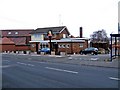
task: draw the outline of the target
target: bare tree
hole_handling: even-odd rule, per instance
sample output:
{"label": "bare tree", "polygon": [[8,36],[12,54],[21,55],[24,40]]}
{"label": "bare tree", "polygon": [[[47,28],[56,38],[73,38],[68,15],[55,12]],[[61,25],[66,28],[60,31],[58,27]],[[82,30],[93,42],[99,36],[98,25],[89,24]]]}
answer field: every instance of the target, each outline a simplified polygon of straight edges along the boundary
{"label": "bare tree", "polygon": [[100,30],[99,30],[92,33],[94,34],[90,35],[91,39],[91,42],[109,42],[109,37],[108,39],[107,34],[105,30],[104,29]]}
{"label": "bare tree", "polygon": [[90,45],[93,47],[100,48],[98,49],[103,48],[106,50],[109,48],[109,37],[108,39],[107,34],[105,30],[103,29],[101,30],[100,30],[93,32],[93,34],[89,37],[91,37],[90,40],[91,41]]}

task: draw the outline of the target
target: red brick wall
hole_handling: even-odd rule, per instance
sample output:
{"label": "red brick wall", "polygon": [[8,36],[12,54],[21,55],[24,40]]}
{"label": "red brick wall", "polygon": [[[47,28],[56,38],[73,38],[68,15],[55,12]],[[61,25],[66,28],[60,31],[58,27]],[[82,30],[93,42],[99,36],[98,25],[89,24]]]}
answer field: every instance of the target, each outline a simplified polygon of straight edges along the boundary
{"label": "red brick wall", "polygon": [[13,44],[8,44],[6,45],[5,43],[4,45],[0,45],[1,49],[0,47],[0,51],[15,51],[15,45]]}
{"label": "red brick wall", "polygon": [[16,51],[25,51],[30,50],[30,46],[20,45],[16,45],[15,48]]}
{"label": "red brick wall", "polygon": [[69,44],[69,48],[59,48],[59,51],[62,52],[73,53],[77,53],[77,55],[80,51],[81,50],[82,50],[88,47],[88,42],[87,39],[84,43],[81,43],[82,44],[83,44],[83,47],[81,47],[80,48],[80,42],[75,42],[69,43],[71,42],[67,43],[58,43],[58,45],[65,45]]}

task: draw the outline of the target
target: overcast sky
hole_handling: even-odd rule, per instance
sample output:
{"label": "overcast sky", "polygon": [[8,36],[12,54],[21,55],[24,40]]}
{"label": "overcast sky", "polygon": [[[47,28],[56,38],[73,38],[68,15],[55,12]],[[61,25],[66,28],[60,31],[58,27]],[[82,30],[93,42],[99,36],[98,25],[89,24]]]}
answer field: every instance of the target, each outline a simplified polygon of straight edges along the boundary
{"label": "overcast sky", "polygon": [[63,26],[67,26],[67,27],[71,34],[75,36],[79,36],[79,27],[83,26],[83,36],[86,37],[90,37],[90,33],[91,34],[95,31],[103,29],[105,29],[109,37],[110,32],[111,33],[118,33],[118,1],[120,0],[0,0],[0,29],[33,29],[45,27]]}

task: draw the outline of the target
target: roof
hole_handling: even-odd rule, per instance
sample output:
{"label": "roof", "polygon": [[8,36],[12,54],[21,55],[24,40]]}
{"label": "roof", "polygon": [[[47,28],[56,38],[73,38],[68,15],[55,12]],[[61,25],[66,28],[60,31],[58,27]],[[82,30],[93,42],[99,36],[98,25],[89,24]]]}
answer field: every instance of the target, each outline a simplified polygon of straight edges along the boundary
{"label": "roof", "polygon": [[7,29],[9,30],[1,30],[2,32],[2,36],[4,37],[7,36],[5,37],[10,36],[30,36],[30,33],[35,29],[9,29],[11,30]]}
{"label": "roof", "polygon": [[62,40],[67,40],[65,39],[74,40],[89,40],[89,38],[62,38]]}
{"label": "roof", "polygon": [[110,36],[115,37],[120,37],[120,34],[110,34]]}
{"label": "roof", "polygon": [[17,38],[8,38],[16,44],[14,45],[26,45],[26,38],[24,37],[21,37]]}
{"label": "roof", "polygon": [[3,38],[0,38],[0,42],[1,40],[0,44],[16,44],[8,38],[6,37]]}
{"label": "roof", "polygon": [[70,34],[66,26],[59,26],[57,27],[48,27],[42,28],[38,28],[31,33],[31,34],[38,33],[48,33],[49,30],[52,30],[53,33],[60,33],[64,30],[66,29],[68,32]]}
{"label": "roof", "polygon": [[[86,41],[81,39],[75,39],[67,38],[65,39],[55,40],[51,40],[51,42],[79,42],[84,43]],[[44,43],[48,43],[50,41],[48,40],[42,40],[38,41],[29,41],[30,43],[37,42]]]}

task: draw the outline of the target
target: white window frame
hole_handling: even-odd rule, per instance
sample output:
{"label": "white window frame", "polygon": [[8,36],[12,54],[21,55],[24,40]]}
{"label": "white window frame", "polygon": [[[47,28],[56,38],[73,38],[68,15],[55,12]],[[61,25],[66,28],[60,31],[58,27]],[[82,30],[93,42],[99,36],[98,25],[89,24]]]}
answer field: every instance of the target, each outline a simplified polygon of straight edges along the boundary
{"label": "white window frame", "polygon": [[80,43],[79,47],[82,48],[84,46],[83,43]]}
{"label": "white window frame", "polygon": [[66,34],[63,34],[63,38],[66,38]]}
{"label": "white window frame", "polygon": [[63,45],[59,44],[59,48],[62,48],[62,46]]}
{"label": "white window frame", "polygon": [[11,33],[12,32],[8,32],[9,36]]}
{"label": "white window frame", "polygon": [[66,48],[69,48],[70,46],[70,44],[66,44]]}
{"label": "white window frame", "polygon": [[15,34],[18,34],[18,32],[15,32]]}
{"label": "white window frame", "polygon": [[64,44],[62,44],[62,48],[66,48],[66,45]]}

